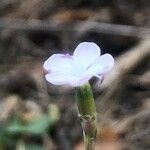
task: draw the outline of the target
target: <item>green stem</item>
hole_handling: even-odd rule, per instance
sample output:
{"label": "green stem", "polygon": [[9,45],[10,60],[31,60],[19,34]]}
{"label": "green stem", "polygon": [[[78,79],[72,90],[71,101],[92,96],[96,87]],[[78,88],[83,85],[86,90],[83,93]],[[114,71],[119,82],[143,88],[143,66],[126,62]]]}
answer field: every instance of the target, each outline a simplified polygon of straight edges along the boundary
{"label": "green stem", "polygon": [[97,116],[95,104],[93,96],[92,90],[89,83],[85,85],[80,87],[77,87],[76,90],[77,103],[79,114],[79,118],[80,118],[83,131],[84,140],[86,145],[86,150],[94,150],[94,143],[96,135],[97,127]]}

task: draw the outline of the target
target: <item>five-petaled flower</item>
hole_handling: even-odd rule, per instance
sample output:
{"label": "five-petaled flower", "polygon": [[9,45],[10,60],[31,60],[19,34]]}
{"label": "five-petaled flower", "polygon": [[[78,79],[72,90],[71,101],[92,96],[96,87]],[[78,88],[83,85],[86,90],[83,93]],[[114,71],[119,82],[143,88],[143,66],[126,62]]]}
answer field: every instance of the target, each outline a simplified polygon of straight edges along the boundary
{"label": "five-petaled flower", "polygon": [[43,66],[46,71],[48,72],[45,77],[47,81],[55,85],[63,85],[67,84],[73,87],[80,86],[84,85],[85,84],[94,76],[101,78],[102,77],[104,73],[108,72],[113,66],[114,65],[114,61],[113,57],[109,54],[105,54],[100,56],[100,50],[99,46],[92,42],[83,42],[78,45],[73,54],[74,55],[66,54],[54,54],[45,61]]}

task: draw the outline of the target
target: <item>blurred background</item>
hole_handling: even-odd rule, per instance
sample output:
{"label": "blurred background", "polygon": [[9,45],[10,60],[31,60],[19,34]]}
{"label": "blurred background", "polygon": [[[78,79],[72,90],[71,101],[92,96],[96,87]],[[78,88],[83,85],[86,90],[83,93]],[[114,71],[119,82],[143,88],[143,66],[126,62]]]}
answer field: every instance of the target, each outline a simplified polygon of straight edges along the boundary
{"label": "blurred background", "polygon": [[98,44],[101,48],[102,54],[109,53],[114,56],[116,63],[113,69],[105,78],[102,84],[98,80],[94,78],[90,81],[92,86],[96,103],[98,114],[98,129],[96,145],[96,150],[150,150],[150,27],[150,0],[73,0],[0,0],[0,150],[83,150],[82,132],[79,119],[78,120],[74,93],[74,89],[66,86],[55,86],[45,81],[44,76],[43,63],[48,57],[54,53],[63,53],[67,52],[72,53],[77,45],[83,41],[92,41]]}

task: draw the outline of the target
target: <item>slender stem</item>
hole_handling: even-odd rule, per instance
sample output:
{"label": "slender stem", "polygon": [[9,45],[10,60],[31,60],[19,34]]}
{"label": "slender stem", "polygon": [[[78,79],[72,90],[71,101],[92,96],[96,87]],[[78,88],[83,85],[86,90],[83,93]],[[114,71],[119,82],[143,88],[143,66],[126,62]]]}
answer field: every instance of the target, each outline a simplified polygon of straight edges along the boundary
{"label": "slender stem", "polygon": [[94,150],[95,148],[95,141],[94,140],[90,140],[85,143],[86,144],[85,147],[86,150]]}
{"label": "slender stem", "polygon": [[97,128],[97,117],[95,104],[92,91],[89,83],[85,85],[80,87],[77,87],[76,92],[77,99],[77,103],[79,114],[79,118],[80,118],[83,131],[83,133],[85,144],[86,150],[94,150],[95,141]]}

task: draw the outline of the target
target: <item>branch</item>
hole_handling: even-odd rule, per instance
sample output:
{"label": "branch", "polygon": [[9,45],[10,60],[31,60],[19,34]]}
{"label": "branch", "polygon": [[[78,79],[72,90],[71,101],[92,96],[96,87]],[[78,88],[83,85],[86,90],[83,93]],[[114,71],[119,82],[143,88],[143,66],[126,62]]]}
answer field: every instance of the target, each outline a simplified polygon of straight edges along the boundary
{"label": "branch", "polygon": [[150,29],[145,27],[141,27],[125,25],[121,25],[108,23],[97,22],[91,21],[79,21],[77,22],[60,24],[58,20],[51,22],[43,21],[34,19],[29,21],[26,21],[22,19],[15,19],[11,20],[2,18],[0,18],[0,30],[5,29],[10,29],[24,31],[43,31],[47,32],[74,31],[78,32],[76,36],[80,36],[85,33],[91,31],[93,31],[98,33],[102,33],[116,35],[128,36],[137,37],[142,37],[146,35],[150,35]]}

